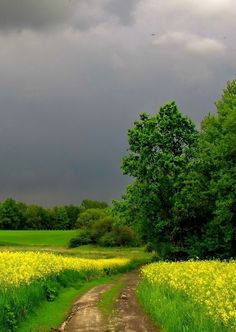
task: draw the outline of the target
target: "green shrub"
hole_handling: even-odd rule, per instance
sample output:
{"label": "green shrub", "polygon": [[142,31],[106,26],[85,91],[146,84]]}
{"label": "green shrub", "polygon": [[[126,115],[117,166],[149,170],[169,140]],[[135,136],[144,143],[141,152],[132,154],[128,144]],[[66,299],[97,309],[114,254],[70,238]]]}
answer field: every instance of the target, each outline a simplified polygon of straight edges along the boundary
{"label": "green shrub", "polygon": [[112,247],[117,245],[114,232],[107,232],[109,233],[105,233],[98,241],[98,244],[101,246],[108,247]]}
{"label": "green shrub", "polygon": [[135,237],[133,230],[128,226],[124,225],[125,226],[115,226],[113,229],[113,233],[116,241],[116,245],[121,246],[131,246],[136,244]]}
{"label": "green shrub", "polygon": [[89,244],[92,242],[91,234],[89,230],[87,229],[81,229],[80,231],[79,229],[77,236],[71,239],[69,243],[69,247],[72,248],[79,247],[77,246]]}
{"label": "green shrub", "polygon": [[100,238],[106,234],[106,233],[110,233],[112,231],[113,221],[113,217],[109,216],[107,216],[95,222],[91,229],[91,233],[92,237],[95,241],[96,242],[98,242]]}
{"label": "green shrub", "polygon": [[145,252],[149,252],[148,253],[155,251],[155,249],[152,243],[150,242],[148,242],[145,247]]}
{"label": "green shrub", "polygon": [[97,209],[92,208],[92,209],[85,210],[84,212],[80,214],[76,222],[76,228],[84,228],[91,227],[95,221],[96,221],[106,216],[107,212],[106,213],[106,209],[101,209],[97,208]]}
{"label": "green shrub", "polygon": [[137,243],[133,230],[128,226],[113,226],[112,231],[105,233],[104,235],[99,238],[98,243],[99,245],[107,247],[120,246],[132,246],[137,244]]}

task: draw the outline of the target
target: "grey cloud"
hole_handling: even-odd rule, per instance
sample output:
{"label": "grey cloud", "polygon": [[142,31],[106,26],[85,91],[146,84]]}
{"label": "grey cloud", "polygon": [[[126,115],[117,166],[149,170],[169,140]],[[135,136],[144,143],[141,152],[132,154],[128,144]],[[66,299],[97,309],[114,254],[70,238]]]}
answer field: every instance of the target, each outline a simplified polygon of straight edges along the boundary
{"label": "grey cloud", "polygon": [[64,24],[73,13],[76,7],[74,1],[62,0],[19,0],[0,0],[0,29],[13,30],[11,29],[20,30],[25,28],[34,29],[40,29],[62,24]]}
{"label": "grey cloud", "polygon": [[206,0],[201,2],[197,0],[172,0],[174,5],[178,6],[176,7],[181,7],[195,15],[207,18],[215,18],[217,19],[223,15],[232,14],[233,11],[235,14],[234,5],[234,0]]}
{"label": "grey cloud", "polygon": [[109,21],[111,16],[117,17],[122,24],[128,24],[132,22],[134,9],[139,0],[129,0],[125,1],[113,0],[42,0],[35,0],[0,0],[0,29],[7,30],[13,30],[20,31],[24,29],[30,29],[35,30],[42,29],[46,29],[50,27],[69,26],[82,30],[86,30],[100,24],[105,21]]}
{"label": "grey cloud", "polygon": [[105,8],[106,10],[119,18],[122,23],[128,25],[133,23],[134,22],[135,14],[135,12],[134,14],[136,8],[140,2],[140,0],[129,0],[123,1],[111,0],[106,3]]}
{"label": "grey cloud", "polygon": [[193,54],[206,56],[208,55],[212,56],[216,55],[217,56],[224,54],[226,49],[224,44],[222,41],[212,38],[208,38],[193,34],[184,32],[172,31],[174,32],[168,32],[158,37],[153,40],[153,44],[159,46],[164,45],[171,46],[175,45],[179,45],[183,47],[187,51]]}

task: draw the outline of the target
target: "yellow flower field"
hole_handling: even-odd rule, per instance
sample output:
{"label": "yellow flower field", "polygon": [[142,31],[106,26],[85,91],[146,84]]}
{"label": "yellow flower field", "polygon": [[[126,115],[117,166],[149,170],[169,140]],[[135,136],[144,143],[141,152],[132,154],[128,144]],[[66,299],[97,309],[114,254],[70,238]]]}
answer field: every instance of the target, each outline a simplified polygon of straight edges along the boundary
{"label": "yellow flower field", "polygon": [[204,311],[217,322],[218,321],[224,322],[224,325],[229,327],[231,331],[236,331],[236,261],[227,262],[213,261],[188,261],[190,262],[167,263],[154,263],[142,268],[142,274],[145,280],[154,285],[169,287],[177,291],[183,292],[193,299],[193,301],[204,307]]}
{"label": "yellow flower field", "polygon": [[96,260],[94,259],[90,259],[71,257],[56,255],[51,253],[31,252],[0,252],[0,284],[5,286],[10,285],[18,286],[24,283],[28,283],[36,278],[42,278],[54,273],[60,272],[64,270],[74,270],[78,271],[87,270],[101,270],[105,268],[110,268],[127,265],[130,260],[125,258],[101,259]]}

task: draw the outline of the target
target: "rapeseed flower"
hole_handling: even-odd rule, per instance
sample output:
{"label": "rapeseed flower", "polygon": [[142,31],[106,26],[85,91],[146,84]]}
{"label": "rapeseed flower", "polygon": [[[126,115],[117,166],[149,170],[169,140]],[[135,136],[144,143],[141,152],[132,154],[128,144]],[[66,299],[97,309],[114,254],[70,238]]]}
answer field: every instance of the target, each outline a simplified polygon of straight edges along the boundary
{"label": "rapeseed flower", "polygon": [[196,303],[203,307],[207,315],[217,322],[221,322],[229,328],[229,330],[236,331],[236,261],[226,262],[222,262],[215,260],[217,261],[201,261],[175,262],[163,262],[151,264],[142,268],[142,275],[150,284],[158,286],[169,287],[177,292],[181,292],[187,295]]}

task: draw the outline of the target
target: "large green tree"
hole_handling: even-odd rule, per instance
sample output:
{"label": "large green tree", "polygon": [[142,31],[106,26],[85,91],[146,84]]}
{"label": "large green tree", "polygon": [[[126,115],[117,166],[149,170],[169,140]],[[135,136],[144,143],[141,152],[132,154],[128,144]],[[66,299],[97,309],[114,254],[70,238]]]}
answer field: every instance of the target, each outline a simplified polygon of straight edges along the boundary
{"label": "large green tree", "polygon": [[221,99],[216,103],[217,113],[206,117],[202,123],[202,128],[198,148],[198,152],[193,161],[190,163],[188,172],[185,176],[184,185],[180,193],[176,195],[175,210],[175,222],[179,224],[184,232],[184,240],[186,250],[189,256],[197,256],[201,258],[210,257],[228,258],[236,256],[236,81],[228,82]]}
{"label": "large green tree", "polygon": [[171,102],[161,107],[159,113],[152,116],[145,114],[140,114],[140,120],[135,122],[134,127],[128,131],[129,148],[128,154],[123,160],[122,168],[125,173],[135,178],[135,182],[128,188],[126,193],[123,197],[123,202],[116,204],[116,210],[119,210],[124,217],[135,220],[139,222],[139,226],[148,241],[152,242],[155,247],[163,256],[168,257],[181,256],[183,252],[180,239],[176,234],[180,231],[173,221],[173,210],[176,193],[180,191],[182,187],[182,182],[183,170],[192,158],[193,152],[193,147],[197,139],[197,132],[193,123],[189,118],[181,114],[175,102]]}

